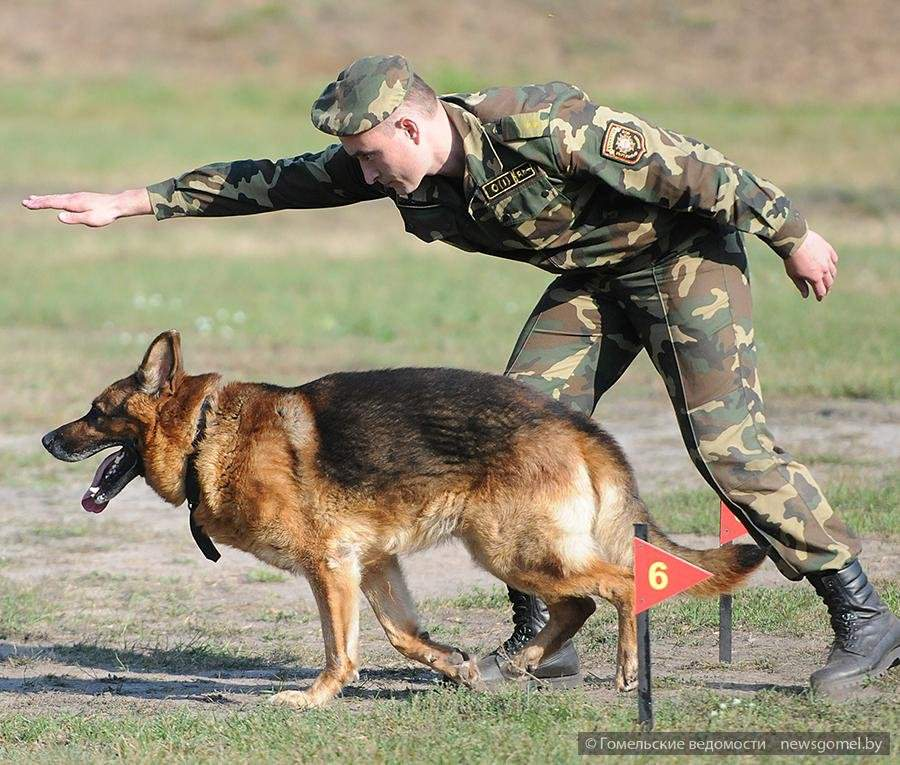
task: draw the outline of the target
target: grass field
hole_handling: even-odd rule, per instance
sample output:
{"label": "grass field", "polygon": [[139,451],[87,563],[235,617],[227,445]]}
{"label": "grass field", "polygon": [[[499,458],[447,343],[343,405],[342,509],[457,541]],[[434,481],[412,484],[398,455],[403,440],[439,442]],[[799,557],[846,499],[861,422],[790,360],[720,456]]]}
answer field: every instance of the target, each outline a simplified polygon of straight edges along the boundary
{"label": "grass field", "polygon": [[[7,666],[24,677],[30,665],[54,660],[86,668],[83,678],[44,676],[39,684],[55,683],[64,694],[90,682],[101,691],[92,705],[79,710],[0,715],[0,757],[9,762],[105,762],[120,758],[141,762],[287,761],[292,762],[371,761],[490,762],[509,759],[518,762],[571,761],[578,732],[633,729],[634,695],[616,698],[596,695],[607,680],[589,674],[586,690],[560,694],[508,692],[492,695],[441,690],[427,680],[427,671],[408,671],[374,639],[365,647],[381,670],[363,669],[361,681],[331,708],[298,715],[253,704],[234,709],[235,699],[222,693],[236,673],[265,669],[286,680],[305,675],[311,656],[293,645],[297,633],[315,626],[313,613],[273,609],[271,592],[256,596],[256,608],[242,616],[254,626],[252,634],[229,618],[231,609],[199,602],[206,597],[175,575],[140,577],[98,575],[38,590],[3,582],[9,595],[0,600],[0,640],[45,645],[40,651],[8,657]],[[717,623],[716,602],[675,600],[653,609],[654,650],[675,651],[686,662],[680,671],[659,670],[654,674],[656,729],[680,731],[897,730],[897,707],[877,698],[842,706],[762,682],[752,695],[741,682],[701,689],[688,677],[727,677],[708,641]],[[767,635],[795,647],[826,636],[820,605],[811,590],[792,588],[750,588],[735,600],[735,633]],[[454,624],[500,623],[508,608],[501,590],[474,590],[448,599],[421,602],[423,616],[439,639],[473,640],[467,627],[462,637]],[[136,698],[127,676],[145,675],[151,685],[157,672],[206,676],[207,691],[187,697],[207,704],[174,707]],[[587,666],[608,664],[615,650],[613,610],[602,607],[578,638],[579,650]],[[741,660],[734,667],[765,675],[783,667],[785,657],[774,655]],[[407,690],[380,689],[378,677],[385,672],[407,672],[411,684]],[[893,609],[900,607],[900,589],[888,581],[881,590]],[[54,642],[67,633],[85,636],[73,646]],[[100,605],[114,588],[119,604]],[[23,690],[39,690],[38,682],[22,681]],[[890,694],[897,684],[882,680],[883,693]]]}
{"label": "grass field", "polygon": [[[15,117],[0,124],[0,144],[10,147],[5,204],[0,212],[0,240],[7,277],[0,286],[2,372],[20,389],[46,361],[46,345],[75,335],[105,361],[131,364],[134,353],[162,328],[177,327],[184,333],[187,359],[215,350],[232,358],[254,351],[240,368],[282,383],[297,382],[297,371],[383,365],[442,364],[500,369],[523,321],[550,277],[536,269],[420,243],[404,234],[393,206],[379,203],[340,210],[275,214],[217,221],[124,221],[100,231],[60,226],[46,213],[28,213],[14,204],[24,194],[81,188],[114,189],[151,182],[204,162],[244,156],[283,156],[324,144],[305,119],[311,92],[234,86],[206,89],[201,100],[194,90],[134,81],[95,81],[77,89],[49,82],[39,89],[13,85],[0,91],[5,109]],[[892,106],[774,108],[721,100],[685,104],[631,97],[619,104],[721,147],[733,158],[778,181],[796,197],[814,225],[834,243],[842,258],[838,287],[823,305],[801,300],[781,270],[779,258],[753,240],[751,247],[761,373],[768,394],[805,394],[883,399],[897,397],[896,354],[900,331],[888,313],[873,308],[885,304],[897,289],[899,187],[878,170],[900,162],[892,132],[899,112]],[[875,148],[864,168],[854,165],[855,139]],[[67,380],[89,382],[91,367],[81,364],[62,375]],[[60,123],[67,124],[67,141],[58,140]]]}
{"label": "grass field", "polygon": [[[10,763],[57,762],[61,763],[126,761],[147,763],[280,762],[391,762],[492,763],[500,761],[544,763],[578,761],[575,743],[579,732],[631,729],[634,715],[632,704],[607,704],[601,710],[582,693],[536,695],[511,693],[475,697],[459,692],[434,690],[406,699],[387,699],[364,713],[344,706],[297,716],[268,708],[240,714],[209,710],[108,716],[101,713],[0,717],[0,756]],[[760,691],[750,703],[714,692],[687,692],[672,700],[662,699],[655,706],[656,728],[669,731],[796,731],[800,720],[804,730],[897,730],[898,719],[880,704],[866,704],[836,709],[820,702],[798,699],[787,708],[773,692]],[[764,759],[802,764],[821,762],[820,756],[775,757]],[[606,756],[603,761],[630,763],[651,762],[649,758]],[[829,757],[827,761],[842,764],[858,761],[858,756]],[[748,757],[722,756],[715,761],[726,763],[748,762]]]}
{"label": "grass field", "polygon": [[[589,682],[576,692],[484,695],[445,690],[392,651],[368,611],[363,614],[363,678],[329,708],[296,715],[259,703],[281,686],[304,687],[322,660],[318,618],[292,578],[228,552],[218,569],[196,559],[177,510],[163,517],[161,502],[128,495],[104,517],[85,519],[75,505],[92,468],[50,461],[37,440],[49,428],[83,413],[92,394],[134,369],[150,339],[165,328],[181,330],[187,370],[292,385],[338,369],[427,364],[500,370],[526,317],[551,276],[533,268],[414,241],[389,203],[208,221],[125,220],[103,230],[67,227],[18,205],[26,194],[84,189],[110,191],[151,183],[208,162],[238,158],[291,156],[328,143],[309,123],[308,109],[337,50],[397,29],[414,51],[442,4],[427,2],[389,21],[378,3],[365,3],[355,30],[337,29],[338,14],[326,3],[238,2],[223,15],[204,2],[191,4],[191,20],[167,0],[142,11],[97,2],[73,20],[52,0],[2,12],[16,59],[0,63],[0,134],[5,182],[0,194],[0,507],[6,515],[0,534],[0,760],[7,762],[573,762],[578,731],[635,729],[635,699],[609,689],[615,652],[613,612],[603,604],[578,638]],[[705,141],[783,188],[841,256],[837,287],[823,304],[801,300],[774,253],[749,238],[760,371],[765,395],[781,412],[810,412],[812,434],[798,455],[818,475],[836,511],[891,561],[891,544],[900,540],[897,441],[899,324],[893,307],[900,287],[900,145],[895,138],[900,106],[890,69],[890,5],[843,31],[830,12],[812,10],[800,33],[794,13],[779,24],[741,27],[741,45],[728,47],[736,10],[690,3],[617,4],[598,26],[558,36],[489,34],[456,62],[445,53],[465,44],[434,35],[435,56],[420,52],[423,73],[442,92],[475,89],[492,82],[549,80],[538,64],[515,55],[519,48],[554,53],[596,100]],[[715,661],[716,602],[676,600],[653,609],[656,730],[900,730],[896,671],[850,705],[810,697],[803,686],[830,639],[824,608],[807,586],[780,586],[752,587],[735,598],[736,663],[726,667]],[[504,591],[470,587],[419,600],[424,622],[435,636],[482,653],[508,633]],[[711,534],[718,509],[707,488],[674,489],[648,469],[639,475],[650,509],[670,533]],[[613,404],[657,401],[662,386],[644,355],[610,396]],[[836,424],[822,426],[830,410],[851,399],[878,450],[865,449]],[[677,61],[660,69],[645,54],[680,55],[693,39],[701,52],[683,90],[673,85]],[[513,9],[524,18],[568,25],[564,4],[523,3]],[[900,606],[897,578],[880,574],[877,585],[896,613]],[[470,28],[473,3],[445,11],[456,30]],[[758,57],[749,75],[734,59],[749,52]],[[303,54],[272,48],[294,35]],[[108,67],[82,60],[109,50]],[[169,43],[159,30],[177,9]],[[56,9],[60,26],[51,30],[44,15]],[[295,79],[291,60],[310,65]]]}

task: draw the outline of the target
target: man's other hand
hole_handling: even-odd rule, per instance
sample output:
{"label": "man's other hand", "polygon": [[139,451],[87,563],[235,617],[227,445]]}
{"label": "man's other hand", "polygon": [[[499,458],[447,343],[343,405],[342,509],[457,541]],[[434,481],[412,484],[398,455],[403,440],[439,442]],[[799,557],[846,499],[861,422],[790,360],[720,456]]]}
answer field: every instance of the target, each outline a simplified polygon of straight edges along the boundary
{"label": "man's other hand", "polygon": [[137,215],[148,214],[152,211],[147,189],[141,188],[128,190],[117,194],[106,194],[90,192],[79,192],[67,194],[41,195],[32,195],[22,200],[22,205],[29,209],[53,209],[62,211],[57,216],[59,221],[68,224],[81,224],[91,227],[100,227],[105,226],[119,218]]}
{"label": "man's other hand", "polygon": [[816,232],[810,230],[799,248],[784,261],[785,271],[793,281],[803,297],[807,298],[811,287],[818,301],[822,301],[833,285],[837,274],[838,255],[827,241]]}

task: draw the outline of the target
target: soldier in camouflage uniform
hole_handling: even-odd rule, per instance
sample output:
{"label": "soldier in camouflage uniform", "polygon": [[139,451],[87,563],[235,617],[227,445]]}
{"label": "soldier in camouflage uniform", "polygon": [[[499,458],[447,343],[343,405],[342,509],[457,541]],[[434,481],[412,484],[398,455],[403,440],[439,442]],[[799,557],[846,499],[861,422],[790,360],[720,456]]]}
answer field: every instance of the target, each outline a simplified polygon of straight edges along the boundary
{"label": "soldier in camouflage uniform", "polygon": [[[698,470],[789,580],[809,579],[827,604],[836,638],[826,666],[811,676],[813,688],[836,694],[886,670],[900,657],[900,624],[874,591],[859,564],[860,543],[827,502],[809,471],[775,443],[767,425],[757,370],[747,260],[741,234],[755,234],[774,249],[805,298],[810,284],[821,301],[835,278],[837,257],[825,240],[815,234],[779,188],[738,166],[708,145],[591,101],[581,89],[562,82],[435,96],[401,56],[375,56],[356,61],[328,85],[311,110],[314,125],[341,140],[324,150],[276,161],[248,160],[209,165],[155,185],[114,196],[83,194],[28,198],[26,207],[58,207],[63,222],[102,225],[124,215],[153,212],[159,220],[185,216],[232,216],[292,208],[330,207],[387,197],[397,206],[407,231],[427,242],[440,240],[459,248],[526,262],[558,275],[537,303],[514,348],[505,373],[587,414],[642,349],[647,351],[666,384],[687,449]],[[485,680],[499,684],[507,678],[504,657],[522,647],[546,621],[546,607],[532,596],[510,590],[516,629],[502,647],[478,663]],[[544,682],[568,686],[579,679],[578,657],[570,642],[535,671]]]}

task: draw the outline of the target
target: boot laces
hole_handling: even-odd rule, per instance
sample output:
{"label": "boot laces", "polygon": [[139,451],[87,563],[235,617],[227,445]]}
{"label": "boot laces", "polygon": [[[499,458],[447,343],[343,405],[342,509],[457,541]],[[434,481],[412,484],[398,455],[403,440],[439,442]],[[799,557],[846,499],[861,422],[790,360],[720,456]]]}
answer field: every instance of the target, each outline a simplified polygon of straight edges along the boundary
{"label": "boot laces", "polygon": [[522,601],[513,602],[513,617],[514,629],[512,634],[502,645],[504,651],[509,654],[515,653],[519,650],[530,640],[534,637],[535,633],[531,625],[531,611],[529,602],[525,599],[520,600]]}
{"label": "boot laces", "polygon": [[833,586],[827,588],[830,596],[827,600],[827,605],[830,616],[830,620],[835,636],[834,647],[844,648],[849,645],[853,639],[858,615],[853,608],[843,601]]}
{"label": "boot laces", "polygon": [[852,642],[856,623],[856,614],[850,611],[843,611],[836,617],[832,617],[832,625],[836,636],[835,643],[844,648]]}

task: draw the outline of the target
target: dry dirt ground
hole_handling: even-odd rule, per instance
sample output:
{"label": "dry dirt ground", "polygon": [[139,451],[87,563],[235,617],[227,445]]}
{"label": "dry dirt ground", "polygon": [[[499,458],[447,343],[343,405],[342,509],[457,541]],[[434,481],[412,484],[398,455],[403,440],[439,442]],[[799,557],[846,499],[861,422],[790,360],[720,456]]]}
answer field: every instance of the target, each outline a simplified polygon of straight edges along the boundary
{"label": "dry dirt ground", "polygon": [[[246,554],[225,547],[219,564],[207,563],[190,539],[185,508],[166,507],[144,484],[133,483],[99,516],[86,517],[78,502],[95,465],[92,459],[81,482],[44,488],[0,486],[0,502],[6,521],[1,530],[4,564],[1,575],[17,586],[40,587],[54,603],[69,603],[57,621],[51,620],[26,639],[0,640],[0,711],[55,710],[140,709],[202,704],[251,705],[273,689],[305,687],[321,660],[321,636],[309,585],[298,580],[260,581],[262,565]],[[684,682],[698,683],[739,696],[769,686],[800,693],[810,672],[821,663],[826,648],[821,636],[787,637],[737,630],[734,641],[735,664],[717,665],[716,633],[713,628],[653,640],[653,660],[657,694],[677,693]],[[447,600],[499,583],[474,566],[456,542],[407,557],[404,565],[426,627],[439,638],[475,652],[489,651],[508,631],[505,612]],[[900,404],[817,400],[770,406],[770,419],[779,423],[776,435],[793,449],[865,453],[871,460],[896,464],[900,451]],[[644,493],[700,485],[677,437],[668,403],[660,397],[643,401],[615,401],[598,414],[630,454]],[[376,698],[400,698],[432,688],[436,678],[426,669],[411,665],[391,649],[366,604],[361,621],[362,675],[341,703],[363,705]],[[613,698],[612,680],[615,645],[612,608],[602,603],[593,619],[601,621],[584,659],[589,693],[600,701]],[[862,556],[871,577],[896,577],[900,556],[896,543],[866,538]],[[768,560],[750,583],[762,586],[787,585]],[[30,448],[41,434],[0,439],[0,448]],[[672,535],[693,547],[714,547],[714,536]]]}

